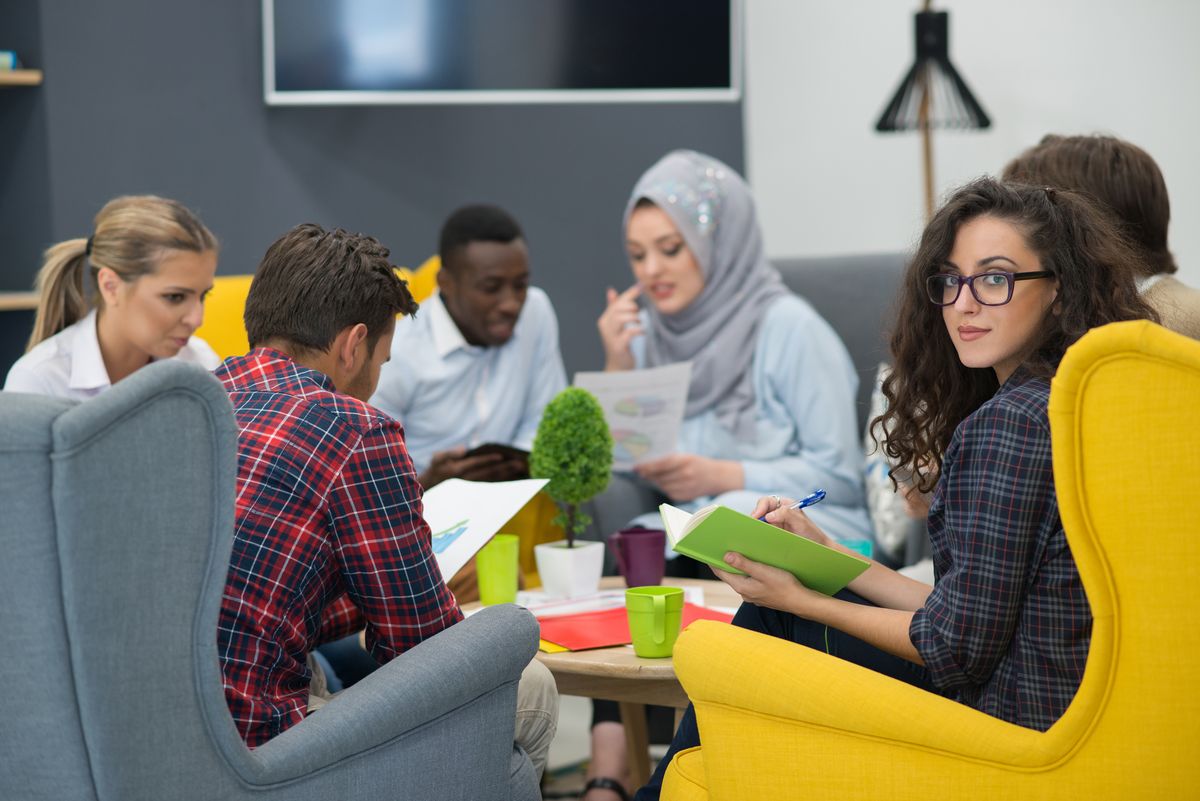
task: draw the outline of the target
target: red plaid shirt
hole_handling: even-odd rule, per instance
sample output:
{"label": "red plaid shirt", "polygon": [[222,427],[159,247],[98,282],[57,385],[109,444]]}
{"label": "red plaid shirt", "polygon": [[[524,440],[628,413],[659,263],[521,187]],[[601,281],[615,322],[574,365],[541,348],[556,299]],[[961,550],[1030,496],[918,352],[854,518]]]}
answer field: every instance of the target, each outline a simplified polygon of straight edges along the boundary
{"label": "red plaid shirt", "polygon": [[249,746],[260,745],[301,720],[306,715],[310,675],[305,658],[317,645],[366,627],[367,646],[381,664],[463,618],[432,556],[430,531],[422,516],[421,490],[404,443],[401,424],[371,406],[335,391],[328,376],[300,366],[278,351],[258,348],[244,357],[230,358],[214,372],[230,394],[239,430],[235,539],[219,622],[218,643],[227,701],[237,727]]}

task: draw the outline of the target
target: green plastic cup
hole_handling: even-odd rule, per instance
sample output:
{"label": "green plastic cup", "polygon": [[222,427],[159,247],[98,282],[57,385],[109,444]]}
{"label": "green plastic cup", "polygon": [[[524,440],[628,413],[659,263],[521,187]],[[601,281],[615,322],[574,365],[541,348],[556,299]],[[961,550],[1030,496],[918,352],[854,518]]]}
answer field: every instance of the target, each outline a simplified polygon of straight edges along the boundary
{"label": "green plastic cup", "polygon": [[515,602],[518,586],[518,549],[519,539],[517,535],[497,534],[478,552],[476,559],[477,577],[481,603],[485,605],[490,605]]}
{"label": "green plastic cup", "polygon": [[662,658],[671,656],[674,644],[680,631],[684,601],[684,594],[681,588],[656,586],[628,588],[625,593],[627,614],[633,647],[637,657]]}

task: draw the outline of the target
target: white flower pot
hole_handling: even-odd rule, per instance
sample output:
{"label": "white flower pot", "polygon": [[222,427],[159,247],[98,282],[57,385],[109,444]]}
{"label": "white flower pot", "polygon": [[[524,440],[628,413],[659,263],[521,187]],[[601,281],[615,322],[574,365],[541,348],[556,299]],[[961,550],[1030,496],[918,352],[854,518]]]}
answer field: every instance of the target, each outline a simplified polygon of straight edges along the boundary
{"label": "white flower pot", "polygon": [[544,591],[552,597],[563,598],[575,598],[596,593],[603,570],[605,550],[603,543],[577,540],[574,548],[568,548],[566,540],[536,545],[534,549],[537,567]]}

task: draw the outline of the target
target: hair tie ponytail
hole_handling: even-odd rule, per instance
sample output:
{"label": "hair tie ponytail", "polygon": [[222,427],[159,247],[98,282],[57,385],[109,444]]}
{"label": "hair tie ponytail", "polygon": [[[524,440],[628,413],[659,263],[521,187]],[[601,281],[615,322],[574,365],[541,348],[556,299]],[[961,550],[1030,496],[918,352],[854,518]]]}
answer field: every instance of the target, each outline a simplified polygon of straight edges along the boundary
{"label": "hair tie ponytail", "polygon": [[56,244],[46,250],[37,280],[39,303],[33,331],[26,349],[30,349],[86,316],[100,296],[89,297],[88,289],[94,289],[99,266],[88,262],[95,249],[97,231],[104,228],[106,239],[103,267],[113,271],[122,281],[129,282],[154,271],[164,250],[184,250],[198,253],[216,249],[217,243],[210,231],[191,212],[176,201],[147,195],[143,196],[122,196],[107,202],[97,215],[81,250],[78,236]]}

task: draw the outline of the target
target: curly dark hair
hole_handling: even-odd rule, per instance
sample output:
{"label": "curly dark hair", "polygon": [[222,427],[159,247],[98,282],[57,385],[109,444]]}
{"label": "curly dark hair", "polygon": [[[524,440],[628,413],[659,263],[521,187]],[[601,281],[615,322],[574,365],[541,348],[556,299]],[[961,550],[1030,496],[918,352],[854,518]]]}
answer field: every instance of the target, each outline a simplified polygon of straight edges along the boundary
{"label": "curly dark hair", "polygon": [[894,367],[882,386],[889,408],[871,423],[871,431],[886,432],[882,447],[893,463],[892,479],[911,474],[918,489],[928,493],[936,483],[943,457],[956,427],[995,393],[999,385],[993,369],[963,366],[943,321],[942,309],[929,300],[926,290],[926,277],[941,271],[953,249],[958,230],[964,223],[985,215],[1012,223],[1039,259],[1041,269],[1052,272],[1059,286],[1053,314],[1048,312],[1023,367],[1036,375],[1052,377],[1066,349],[1093,327],[1121,320],[1158,318],[1137,292],[1135,277],[1146,273],[1141,252],[1125,238],[1109,212],[1080,193],[980,178],[957,190],[927,225],[904,277],[891,344]]}

